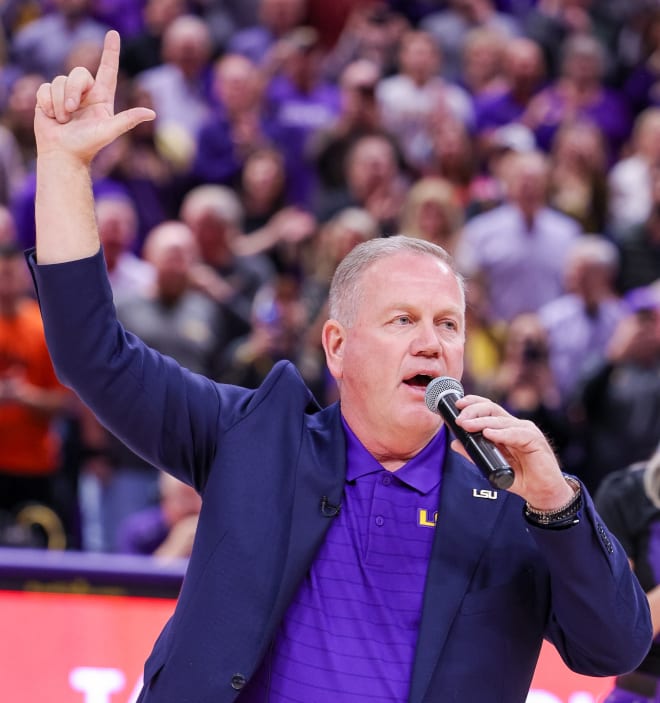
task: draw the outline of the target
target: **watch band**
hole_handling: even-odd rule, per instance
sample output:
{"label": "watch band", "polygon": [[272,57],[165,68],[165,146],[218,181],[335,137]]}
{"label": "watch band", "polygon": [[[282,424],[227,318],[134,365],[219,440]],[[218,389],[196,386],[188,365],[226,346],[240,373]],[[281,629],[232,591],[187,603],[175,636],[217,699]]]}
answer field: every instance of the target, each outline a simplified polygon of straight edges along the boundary
{"label": "watch band", "polygon": [[574,477],[565,475],[564,478],[574,491],[573,497],[564,505],[557,509],[544,511],[535,508],[526,502],[523,511],[526,520],[530,523],[536,526],[557,529],[568,527],[579,522],[579,512],[582,506],[581,484]]}

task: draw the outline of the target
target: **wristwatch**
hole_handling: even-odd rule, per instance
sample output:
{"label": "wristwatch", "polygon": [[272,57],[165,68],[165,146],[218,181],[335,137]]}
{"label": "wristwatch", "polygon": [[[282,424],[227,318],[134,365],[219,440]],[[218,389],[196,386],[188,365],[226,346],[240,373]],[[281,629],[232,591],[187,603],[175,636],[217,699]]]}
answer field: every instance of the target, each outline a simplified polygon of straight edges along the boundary
{"label": "wristwatch", "polygon": [[564,505],[556,509],[550,510],[540,510],[535,508],[526,502],[523,511],[524,516],[528,523],[541,527],[553,529],[562,529],[578,523],[580,518],[579,514],[582,504],[581,486],[578,480],[571,476],[565,475],[563,476],[574,492],[573,497]]}

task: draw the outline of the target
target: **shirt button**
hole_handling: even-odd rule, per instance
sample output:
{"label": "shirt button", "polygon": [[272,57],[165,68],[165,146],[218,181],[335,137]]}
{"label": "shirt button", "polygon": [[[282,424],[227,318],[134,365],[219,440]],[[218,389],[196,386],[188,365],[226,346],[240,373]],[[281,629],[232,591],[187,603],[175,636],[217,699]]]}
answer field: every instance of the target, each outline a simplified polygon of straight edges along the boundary
{"label": "shirt button", "polygon": [[246,685],[247,681],[245,677],[241,674],[237,673],[232,676],[231,680],[231,684],[232,688],[236,690],[240,690]]}
{"label": "shirt button", "polygon": [[383,485],[387,486],[391,484],[392,480],[392,477],[388,475],[383,478]]}
{"label": "shirt button", "polygon": [[375,522],[378,527],[383,526],[385,521],[383,517],[382,516],[378,516],[375,518]]}

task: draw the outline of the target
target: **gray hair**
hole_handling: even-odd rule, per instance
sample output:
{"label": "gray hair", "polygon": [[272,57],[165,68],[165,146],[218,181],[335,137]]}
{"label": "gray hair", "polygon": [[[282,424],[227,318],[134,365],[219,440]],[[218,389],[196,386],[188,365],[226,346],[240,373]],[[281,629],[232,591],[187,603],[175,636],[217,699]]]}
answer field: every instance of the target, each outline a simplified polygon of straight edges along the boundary
{"label": "gray hair", "polygon": [[607,55],[604,47],[601,41],[592,35],[583,33],[577,33],[568,37],[561,46],[561,61],[563,66],[568,61],[577,56],[582,56],[594,59],[597,63],[600,74],[603,75],[606,69]]}
{"label": "gray hair", "polygon": [[445,249],[431,242],[404,235],[395,235],[390,237],[370,239],[355,246],[339,264],[334,274],[330,287],[328,303],[330,317],[350,327],[356,319],[362,295],[361,284],[362,277],[366,270],[376,262],[393,255],[406,252],[436,258],[448,266],[457,280],[465,307],[465,285],[463,277],[457,272],[451,256]]}
{"label": "gray hair", "polygon": [[335,215],[331,220],[332,224],[336,224],[348,228],[357,232],[365,238],[375,238],[379,232],[379,226],[377,220],[365,209],[358,207],[346,207]]}
{"label": "gray hair", "polygon": [[244,213],[240,200],[233,190],[225,186],[213,184],[202,184],[191,189],[183,200],[180,210],[181,219],[187,221],[192,217],[198,216],[203,213],[210,214],[216,219],[239,229],[242,227]]}
{"label": "gray hair", "polygon": [[607,269],[613,273],[617,272],[620,261],[620,256],[618,248],[609,240],[600,234],[592,233],[587,233],[578,238],[571,247],[568,254],[570,260],[574,260],[587,261]]}

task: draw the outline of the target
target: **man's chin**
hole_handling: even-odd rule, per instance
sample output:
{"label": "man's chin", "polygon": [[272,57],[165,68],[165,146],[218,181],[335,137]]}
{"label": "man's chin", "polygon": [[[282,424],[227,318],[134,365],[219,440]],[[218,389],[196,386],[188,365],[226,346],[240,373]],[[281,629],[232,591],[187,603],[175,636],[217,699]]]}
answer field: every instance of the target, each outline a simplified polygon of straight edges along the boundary
{"label": "man's chin", "polygon": [[415,404],[406,415],[402,419],[402,428],[413,436],[417,435],[422,436],[426,436],[434,434],[440,426],[441,422],[441,417],[433,413],[428,409],[424,401],[419,404]]}

